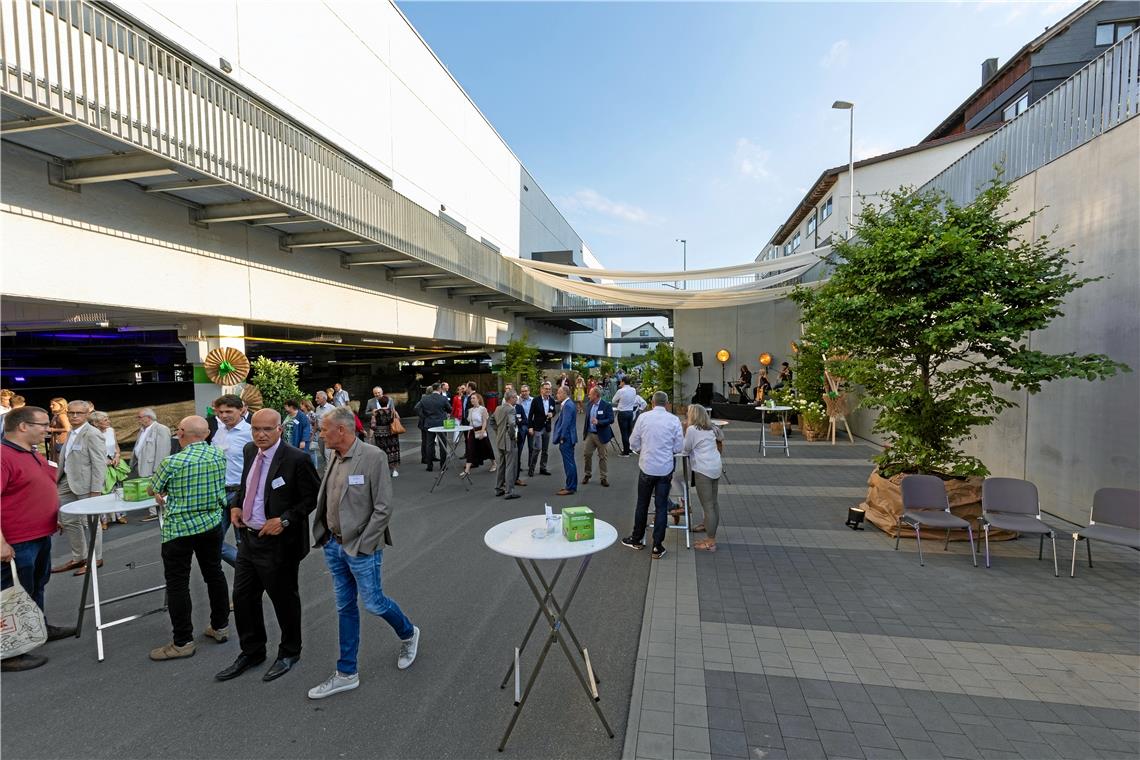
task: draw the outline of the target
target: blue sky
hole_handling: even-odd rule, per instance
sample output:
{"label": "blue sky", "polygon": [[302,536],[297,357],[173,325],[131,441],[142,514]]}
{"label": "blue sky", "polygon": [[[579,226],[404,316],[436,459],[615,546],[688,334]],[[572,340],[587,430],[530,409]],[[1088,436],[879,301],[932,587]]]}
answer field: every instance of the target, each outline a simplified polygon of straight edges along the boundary
{"label": "blue sky", "polygon": [[614,268],[680,269],[682,248],[675,238],[687,238],[689,268],[741,263],[753,259],[823,169],[847,162],[848,115],[830,108],[836,98],[855,102],[855,150],[857,159],[905,147],[922,139],[979,85],[981,60],[995,55],[1001,62],[1079,4],[1072,2],[823,3],[690,3],[400,2],[401,9],[606,266]]}

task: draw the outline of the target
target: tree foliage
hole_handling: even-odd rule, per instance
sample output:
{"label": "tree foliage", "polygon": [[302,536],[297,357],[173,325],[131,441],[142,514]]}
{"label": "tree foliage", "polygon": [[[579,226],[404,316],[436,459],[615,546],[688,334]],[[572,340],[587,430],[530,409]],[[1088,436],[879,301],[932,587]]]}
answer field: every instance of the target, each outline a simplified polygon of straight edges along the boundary
{"label": "tree foliage", "polygon": [[298,386],[298,366],[290,362],[274,360],[260,356],[251,363],[250,383],[256,386],[261,393],[265,408],[272,408],[283,414],[285,400],[307,398]]}
{"label": "tree foliage", "polygon": [[538,366],[539,352],[538,347],[530,342],[528,333],[524,333],[521,337],[512,338],[507,345],[500,375],[505,382],[513,383],[517,389],[523,384],[527,384],[533,389],[537,389],[541,383],[541,373]]}
{"label": "tree foliage", "polygon": [[995,180],[972,203],[961,207],[939,193],[913,193],[905,189],[888,194],[883,206],[868,206],[860,215],[853,240],[838,242],[832,254],[833,273],[829,282],[818,288],[800,287],[791,296],[802,308],[807,340],[828,354],[828,369],[864,387],[863,405],[880,410],[874,430],[884,434],[890,445],[876,460],[884,477],[903,472],[925,472],[959,476],[988,473],[983,462],[960,451],[959,444],[1015,403],[999,394],[999,386],[1036,393],[1048,381],[1064,378],[1103,379],[1128,368],[1104,355],[1052,354],[1030,348],[1029,335],[1061,315],[1066,295],[1098,278],[1079,277],[1072,268],[1068,249],[1054,246],[1046,235],[1028,241],[1018,234],[1037,212],[1021,216],[1002,212],[1011,188]]}

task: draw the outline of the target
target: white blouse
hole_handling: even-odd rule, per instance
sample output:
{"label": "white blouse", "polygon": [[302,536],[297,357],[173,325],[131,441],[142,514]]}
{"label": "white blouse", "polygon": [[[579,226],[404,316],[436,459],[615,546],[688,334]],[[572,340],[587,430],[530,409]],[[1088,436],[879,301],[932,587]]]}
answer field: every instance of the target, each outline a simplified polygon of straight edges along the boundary
{"label": "white blouse", "polygon": [[703,430],[691,425],[685,433],[682,452],[689,455],[690,468],[694,471],[712,479],[717,479],[721,476],[723,468],[720,452],[717,450],[716,441],[724,439],[719,426],[709,430]]}
{"label": "white blouse", "polygon": [[469,410],[468,417],[470,423],[476,431],[484,427],[487,417],[487,412],[486,407],[480,406],[478,407],[474,407]]}

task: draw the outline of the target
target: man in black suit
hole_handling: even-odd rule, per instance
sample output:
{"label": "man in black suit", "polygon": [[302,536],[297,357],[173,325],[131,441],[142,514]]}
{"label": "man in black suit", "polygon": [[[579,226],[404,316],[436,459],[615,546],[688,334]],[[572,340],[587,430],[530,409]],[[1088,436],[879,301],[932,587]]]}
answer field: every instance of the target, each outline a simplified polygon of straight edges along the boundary
{"label": "man in black suit", "polygon": [[[441,392],[441,383],[434,383],[429,393],[421,397],[415,408],[421,433],[421,462],[427,465],[427,471],[433,471],[433,464],[436,459],[436,446],[439,437],[435,434],[428,432],[429,428],[442,426],[445,419],[451,414],[451,406],[447,399]],[[442,464],[446,458],[446,452],[441,444],[439,446],[438,458]]]}
{"label": "man in black suit", "polygon": [[550,382],[542,382],[540,397],[536,399],[530,408],[530,418],[528,428],[533,431],[534,438],[541,438],[541,445],[537,447],[532,444],[528,465],[528,475],[533,476],[536,463],[540,466],[540,475],[551,475],[547,468],[548,458],[548,451],[552,429],[551,422],[557,410],[556,402],[552,396],[552,387]]}
{"label": "man in black suit", "polygon": [[309,514],[315,509],[320,480],[307,452],[293,448],[281,441],[282,431],[280,414],[273,409],[262,409],[252,416],[252,443],[245,445],[242,481],[230,512],[230,521],[243,536],[238,546],[233,592],[234,615],[242,651],[232,665],[216,674],[217,681],[229,680],[265,661],[267,639],[262,608],[262,595],[268,593],[282,633],[276,660],[262,678],[271,681],[287,673],[299,660],[301,649],[301,607],[298,588],[299,564],[309,551]]}

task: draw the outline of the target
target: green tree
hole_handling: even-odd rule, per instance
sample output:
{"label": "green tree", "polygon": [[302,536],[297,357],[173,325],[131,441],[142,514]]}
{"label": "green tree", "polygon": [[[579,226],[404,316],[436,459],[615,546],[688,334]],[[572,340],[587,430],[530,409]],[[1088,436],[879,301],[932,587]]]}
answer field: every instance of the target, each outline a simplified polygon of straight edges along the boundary
{"label": "green tree", "polygon": [[608,376],[612,376],[616,370],[615,361],[611,358],[602,358],[599,363],[600,372],[602,373],[603,377]]}
{"label": "green tree", "polygon": [[828,369],[863,387],[863,405],[880,411],[875,427],[891,444],[876,460],[884,478],[902,472],[924,472],[958,476],[987,474],[985,464],[958,448],[978,427],[990,424],[1002,410],[1015,406],[995,386],[1037,393],[1044,382],[1064,378],[1102,379],[1129,368],[1103,355],[1051,354],[1029,348],[1026,336],[1060,316],[1065,295],[1099,278],[1081,278],[1072,270],[1068,249],[1053,247],[1047,236],[1025,241],[1017,234],[1038,212],[1022,216],[1002,212],[1011,192],[1008,185],[995,180],[973,202],[961,207],[940,193],[913,193],[904,188],[889,194],[883,206],[868,206],[860,215],[853,240],[838,242],[831,257],[834,269],[829,282],[817,288],[800,287],[791,296],[802,308],[807,340],[828,353]]}
{"label": "green tree", "polygon": [[249,382],[257,387],[261,393],[265,408],[273,408],[284,415],[284,402],[290,399],[308,398],[300,389],[298,383],[298,366],[290,362],[273,360],[264,356],[260,356],[252,362]]}
{"label": "green tree", "polygon": [[655,390],[667,393],[671,400],[673,397],[675,361],[673,348],[669,343],[659,342],[649,354],[654,365]]}
{"label": "green tree", "polygon": [[512,338],[508,343],[506,348],[502,367],[499,373],[504,382],[513,383],[517,389],[523,384],[528,384],[533,389],[537,389],[541,381],[541,373],[538,366],[539,350],[537,346],[529,342],[529,333],[525,333],[520,337]]}
{"label": "green tree", "polygon": [[798,351],[795,360],[795,366],[793,372],[793,383],[797,396],[815,401],[820,401],[825,391],[824,363],[822,351],[817,344],[806,341],[797,342]]}
{"label": "green tree", "polygon": [[676,378],[676,394],[675,403],[687,403],[683,388],[683,373],[692,366],[691,359],[688,353],[680,349],[675,349],[673,357],[673,371]]}

